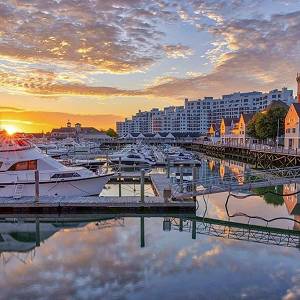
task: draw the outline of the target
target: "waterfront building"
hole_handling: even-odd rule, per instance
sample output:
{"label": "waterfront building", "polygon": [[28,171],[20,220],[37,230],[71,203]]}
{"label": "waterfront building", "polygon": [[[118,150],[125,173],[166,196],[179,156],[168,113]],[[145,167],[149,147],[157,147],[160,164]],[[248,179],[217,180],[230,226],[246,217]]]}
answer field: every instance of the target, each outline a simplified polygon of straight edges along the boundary
{"label": "waterfront building", "polygon": [[290,107],[288,112],[285,118],[285,130],[284,147],[287,149],[293,149],[295,150],[300,148],[300,103],[295,103],[290,106]]}
{"label": "waterfront building", "polygon": [[56,128],[51,130],[50,136],[53,138],[60,139],[70,138],[79,139],[83,139],[97,141],[106,140],[110,139],[110,137],[104,133],[95,128],[91,127],[82,127],[80,123],[76,123],[75,126],[72,126],[71,122],[67,122],[66,127]]}
{"label": "waterfront building", "polygon": [[215,124],[211,124],[209,129],[208,132],[208,136],[212,138],[219,136],[218,135],[218,126]]}
{"label": "waterfront building", "polygon": [[298,72],[297,75],[296,79],[297,83],[297,103],[294,103],[291,105],[285,118],[285,129],[284,146],[286,149],[290,149],[297,150],[300,148],[300,75]]}
{"label": "waterfront building", "polygon": [[238,119],[236,118],[222,118],[220,126],[220,139],[222,143],[228,143],[238,145],[246,145],[250,137],[247,136],[246,129],[247,125],[250,121],[252,118],[254,114],[253,113],[249,114],[244,114],[242,113]]}
{"label": "waterfront building", "polygon": [[222,118],[239,118],[241,114],[249,114],[257,112],[266,108],[273,100],[280,100],[288,105],[294,102],[293,91],[286,88],[280,90],[276,89],[266,93],[256,91],[245,93],[236,92],[228,95],[224,95],[219,100],[212,97],[206,97],[194,100],[185,99],[183,106],[172,106],[166,107],[161,110],[154,108],[149,111],[140,111],[130,119],[126,119],[122,122],[117,122],[116,126],[119,137],[126,135],[128,133],[148,133],[171,132],[189,133],[196,132],[206,135],[212,123],[220,125]]}
{"label": "waterfront building", "polygon": [[220,128],[220,135],[222,143],[229,143],[231,138],[232,131],[238,121],[238,119],[236,118],[225,118],[223,117],[221,121]]}

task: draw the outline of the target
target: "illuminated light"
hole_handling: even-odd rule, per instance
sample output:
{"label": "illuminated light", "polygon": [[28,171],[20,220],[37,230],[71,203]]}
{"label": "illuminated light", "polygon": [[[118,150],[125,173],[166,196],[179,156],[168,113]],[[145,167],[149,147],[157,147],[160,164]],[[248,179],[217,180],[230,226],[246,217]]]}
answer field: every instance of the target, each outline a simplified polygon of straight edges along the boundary
{"label": "illuminated light", "polygon": [[19,130],[16,126],[8,124],[7,125],[3,125],[1,126],[3,130],[4,129],[7,133],[8,135],[12,135],[19,131]]}

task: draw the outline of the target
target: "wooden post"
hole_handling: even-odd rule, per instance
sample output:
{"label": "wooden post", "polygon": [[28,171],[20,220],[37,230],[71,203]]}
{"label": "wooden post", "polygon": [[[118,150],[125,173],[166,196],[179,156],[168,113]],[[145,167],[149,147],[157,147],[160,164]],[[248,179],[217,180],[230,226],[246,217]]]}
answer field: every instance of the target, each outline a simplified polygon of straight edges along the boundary
{"label": "wooden post", "polygon": [[183,193],[183,167],[181,164],[179,168],[180,172],[180,192]]}
{"label": "wooden post", "polygon": [[141,244],[141,248],[145,247],[145,237],[144,222],[144,217],[141,217],[140,220],[140,235],[141,241],[140,239]]}
{"label": "wooden post", "polygon": [[167,178],[170,178],[170,161],[168,155],[166,161],[167,159]]}
{"label": "wooden post", "polygon": [[122,170],[121,169],[122,165],[121,164],[121,157],[119,157],[118,167],[119,169],[120,174]]}
{"label": "wooden post", "polygon": [[179,223],[179,231],[183,231],[183,220],[184,219],[180,218]]}
{"label": "wooden post", "polygon": [[165,217],[163,221],[163,231],[171,231],[171,223],[170,218],[166,217]]}
{"label": "wooden post", "polygon": [[196,222],[194,219],[192,222],[192,239],[196,239]]}
{"label": "wooden post", "polygon": [[145,186],[144,188],[145,182],[145,170],[143,169],[141,169],[141,182],[140,180],[141,184],[140,189],[141,202],[144,203],[145,191]]}
{"label": "wooden post", "polygon": [[[193,188],[193,194],[196,194],[196,182],[198,178],[198,176],[197,172],[198,168],[194,165],[192,169],[193,183],[192,190]],[[196,200],[196,195],[194,195],[193,198],[193,200]]]}
{"label": "wooden post", "polygon": [[119,187],[118,185],[119,191],[119,197],[121,197],[121,187],[122,189],[121,182],[121,173],[119,170],[118,175],[118,183]]}
{"label": "wooden post", "polygon": [[34,175],[35,173],[35,202],[38,203],[39,201],[39,195],[40,197],[39,188],[39,171],[37,170],[36,169]]}
{"label": "wooden post", "polygon": [[106,168],[108,174],[109,163],[108,152],[108,151],[106,153]]}
{"label": "wooden post", "polygon": [[40,245],[40,224],[38,216],[36,219],[36,246],[39,247]]}

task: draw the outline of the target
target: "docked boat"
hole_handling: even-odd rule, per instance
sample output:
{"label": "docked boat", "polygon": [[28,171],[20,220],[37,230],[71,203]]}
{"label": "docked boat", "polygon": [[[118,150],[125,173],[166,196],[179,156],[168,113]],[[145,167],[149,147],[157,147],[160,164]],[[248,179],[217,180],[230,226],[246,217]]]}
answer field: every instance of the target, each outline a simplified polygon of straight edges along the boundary
{"label": "docked boat", "polygon": [[140,153],[133,151],[130,151],[126,152],[120,153],[117,155],[112,155],[110,158],[111,163],[116,164],[117,164],[121,161],[122,166],[123,165],[132,166],[144,166],[154,165],[155,163],[155,161],[149,157],[146,156],[141,153]]}
{"label": "docked boat", "polygon": [[27,140],[9,137],[5,134],[0,136],[0,198],[11,198],[31,197],[35,195],[35,170],[39,171],[39,191],[40,196],[68,197],[81,196],[99,195],[105,185],[114,173],[108,173],[96,174],[89,170],[83,167],[67,167],[51,157],[44,153],[34,145]]}

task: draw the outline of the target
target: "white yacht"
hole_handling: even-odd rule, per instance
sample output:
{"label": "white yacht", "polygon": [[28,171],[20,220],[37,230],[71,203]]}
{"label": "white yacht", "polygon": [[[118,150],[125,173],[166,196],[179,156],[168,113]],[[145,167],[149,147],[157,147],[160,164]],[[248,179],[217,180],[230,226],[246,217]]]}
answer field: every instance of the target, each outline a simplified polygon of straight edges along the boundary
{"label": "white yacht", "polygon": [[113,155],[110,157],[110,161],[114,164],[118,164],[120,159],[122,165],[126,165],[131,166],[136,165],[134,166],[154,165],[155,163],[155,161],[148,157],[147,157],[141,153],[140,153],[133,151],[127,151],[129,152],[125,152]]}
{"label": "white yacht", "polygon": [[26,140],[10,137],[3,133],[0,137],[0,198],[11,198],[31,197],[35,195],[35,170],[39,170],[39,184],[40,196],[50,196],[65,197],[82,196],[99,195],[105,185],[113,173],[96,174],[82,167],[67,167],[44,153],[33,144]]}

